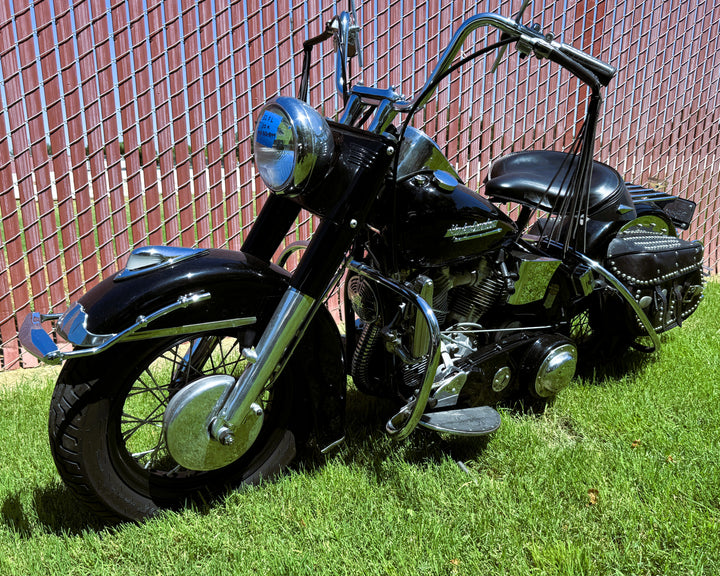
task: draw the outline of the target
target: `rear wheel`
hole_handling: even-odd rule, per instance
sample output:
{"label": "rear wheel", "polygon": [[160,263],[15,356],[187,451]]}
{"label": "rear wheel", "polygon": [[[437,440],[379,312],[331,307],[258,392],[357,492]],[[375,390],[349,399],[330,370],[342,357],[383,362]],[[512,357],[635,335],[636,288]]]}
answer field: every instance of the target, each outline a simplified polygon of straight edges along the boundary
{"label": "rear wheel", "polygon": [[596,295],[591,295],[591,300],[588,307],[580,311],[571,319],[569,335],[577,347],[579,360],[583,365],[590,366],[620,359],[638,336],[630,327],[628,317],[632,312],[619,295],[612,294],[606,295]]}
{"label": "rear wheel", "polygon": [[255,333],[251,330],[121,344],[98,356],[68,361],[61,372],[52,400],[49,423],[50,444],[59,473],[76,495],[103,518],[138,520],[151,516],[161,509],[182,506],[186,501],[214,495],[228,486],[254,482],[277,473],[289,464],[295,455],[295,431],[301,423],[292,421],[292,370],[286,370],[270,389],[264,390],[258,401],[266,414],[262,429],[252,447],[235,462],[221,469],[203,472],[185,469],[174,460],[168,451],[163,432],[163,416],[169,400],[181,389],[197,379],[211,375],[222,374],[238,377],[247,364],[240,351],[254,344]]}

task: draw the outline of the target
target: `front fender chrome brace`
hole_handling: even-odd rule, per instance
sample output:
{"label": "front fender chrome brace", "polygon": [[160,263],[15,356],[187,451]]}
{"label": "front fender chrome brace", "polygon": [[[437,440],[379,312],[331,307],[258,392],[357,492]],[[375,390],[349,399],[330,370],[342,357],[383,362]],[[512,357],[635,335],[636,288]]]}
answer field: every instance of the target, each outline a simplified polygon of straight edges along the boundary
{"label": "front fender chrome brace", "polygon": [[[42,314],[34,312],[26,317],[19,331],[19,339],[22,346],[35,357],[48,364],[58,364],[67,359],[96,355],[123,341],[133,341],[170,336],[181,335],[242,326],[253,324],[257,321],[256,317],[237,318],[196,324],[169,327],[153,330],[142,330],[152,322],[172,312],[211,299],[209,292],[197,292],[181,296],[174,302],[147,315],[139,316],[134,324],[115,334],[94,335],[85,328],[87,315],[78,303],[64,314]],[[72,334],[71,342],[79,346],[69,351],[61,351],[50,335],[42,326],[42,322],[58,320],[61,324],[65,316],[72,316],[73,326],[65,332]],[[88,346],[83,343],[93,343]]]}

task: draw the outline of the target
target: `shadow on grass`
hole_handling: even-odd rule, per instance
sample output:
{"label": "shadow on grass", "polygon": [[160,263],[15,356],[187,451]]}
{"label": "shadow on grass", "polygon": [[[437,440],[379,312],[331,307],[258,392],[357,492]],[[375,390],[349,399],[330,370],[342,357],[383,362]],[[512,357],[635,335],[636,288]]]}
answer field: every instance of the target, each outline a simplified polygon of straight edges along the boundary
{"label": "shadow on grass", "polygon": [[[337,452],[329,454],[336,462],[363,467],[382,481],[387,478],[389,468],[384,464],[389,460],[398,459],[416,466],[438,465],[449,459],[458,462],[466,462],[477,458],[484,452],[492,436],[462,437],[441,434],[418,427],[409,438],[403,441],[395,441],[384,432],[386,421],[396,412],[397,405],[391,401],[367,396],[352,388],[348,390],[346,439]],[[77,536],[89,531],[99,531],[122,526],[117,524],[109,524],[99,519],[86,509],[60,481],[35,488],[30,499],[23,493],[9,495],[0,505],[1,521],[9,528],[24,538],[31,538],[44,533]],[[578,374],[586,386],[603,386],[618,382],[617,378],[628,374],[641,372],[647,364],[653,361],[653,355],[632,351],[608,364],[581,367]],[[328,457],[314,453],[302,454],[294,469],[300,472],[312,473],[324,467]],[[541,415],[549,404],[534,402],[526,399],[505,407],[512,413],[528,415]],[[199,506],[197,502],[187,505],[202,514],[223,500],[223,493]]]}
{"label": "shadow on grass", "polygon": [[[387,474],[385,463],[389,460],[401,460],[409,464],[419,466],[440,464],[449,458],[455,461],[465,461],[477,458],[485,449],[491,436],[464,437],[442,434],[419,427],[406,440],[398,441],[388,436],[384,430],[386,422],[397,410],[397,404],[388,400],[367,396],[353,389],[348,389],[346,435],[345,440],[336,452],[329,455],[335,462],[364,468],[376,476],[380,482]],[[322,468],[327,461],[328,456],[316,455],[308,455],[299,462],[297,471],[312,473]]]}
{"label": "shadow on grass", "polygon": [[609,384],[616,384],[617,380],[629,375],[641,373],[647,365],[658,359],[656,355],[630,349],[619,357],[609,361],[579,363],[576,376],[580,378],[587,384],[599,386],[605,386]]}
{"label": "shadow on grass", "polygon": [[80,535],[89,530],[94,531],[100,531],[108,526],[88,512],[67,488],[61,484],[55,483],[45,487],[38,487],[34,490],[29,504],[25,503],[25,499],[18,494],[10,495],[0,504],[0,511],[2,522],[9,528],[24,538],[31,538],[43,533],[52,533],[58,535]]}

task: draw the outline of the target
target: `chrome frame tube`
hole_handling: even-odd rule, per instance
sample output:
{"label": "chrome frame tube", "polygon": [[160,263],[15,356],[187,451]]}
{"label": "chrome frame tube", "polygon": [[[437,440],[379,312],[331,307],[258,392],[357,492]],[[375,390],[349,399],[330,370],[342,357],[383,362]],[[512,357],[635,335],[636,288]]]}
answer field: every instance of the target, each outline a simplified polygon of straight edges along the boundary
{"label": "chrome frame tube", "polygon": [[348,265],[349,269],[397,293],[417,307],[418,311],[425,319],[429,333],[427,338],[428,346],[426,353],[429,359],[428,366],[421,386],[416,398],[386,423],[386,432],[397,439],[404,439],[417,427],[426,407],[441,355],[441,341],[439,324],[431,307],[417,294],[411,290],[384,277],[381,273],[366,265],[356,261],[351,261]]}

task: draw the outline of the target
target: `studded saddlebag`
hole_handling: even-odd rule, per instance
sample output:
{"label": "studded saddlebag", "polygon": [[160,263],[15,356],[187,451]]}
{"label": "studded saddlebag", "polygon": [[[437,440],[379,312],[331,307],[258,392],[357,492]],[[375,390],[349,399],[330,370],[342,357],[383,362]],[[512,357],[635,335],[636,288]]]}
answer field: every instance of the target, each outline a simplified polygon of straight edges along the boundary
{"label": "studded saddlebag", "polygon": [[[703,245],[699,242],[687,241],[639,227],[625,231],[612,240],[609,246],[606,266],[629,290],[644,310],[658,333],[681,324],[697,307],[703,296]],[[644,333],[638,320],[639,333]]]}

